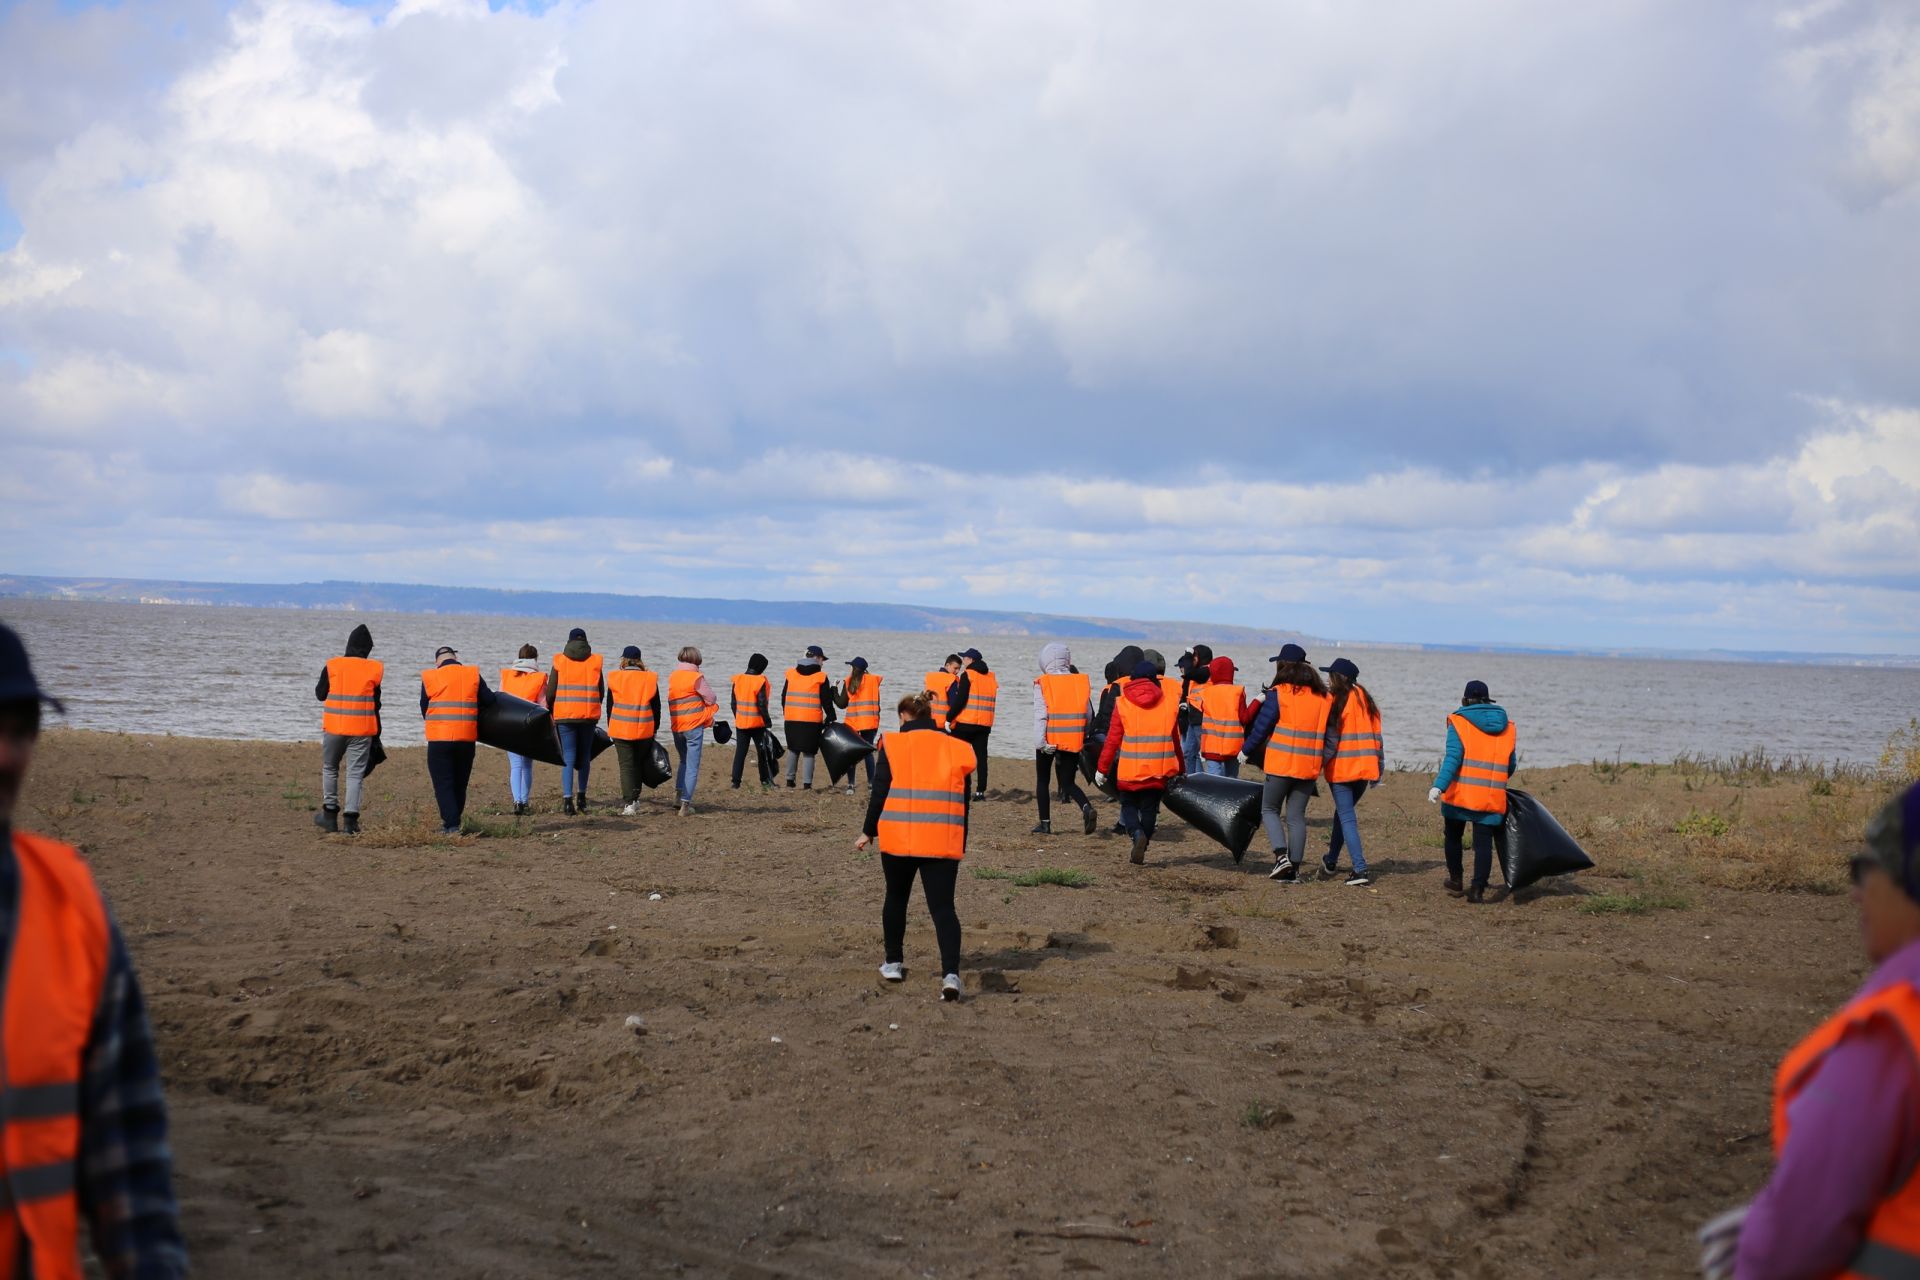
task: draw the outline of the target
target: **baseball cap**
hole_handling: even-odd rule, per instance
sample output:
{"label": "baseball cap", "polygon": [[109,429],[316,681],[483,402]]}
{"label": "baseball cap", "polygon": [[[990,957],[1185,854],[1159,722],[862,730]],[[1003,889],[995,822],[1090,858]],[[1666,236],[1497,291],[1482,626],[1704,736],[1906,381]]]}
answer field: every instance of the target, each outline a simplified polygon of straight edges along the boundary
{"label": "baseball cap", "polygon": [[1319,669],[1328,673],[1341,675],[1350,680],[1357,680],[1360,673],[1356,664],[1349,659],[1343,657],[1335,659],[1330,665]]}
{"label": "baseball cap", "polygon": [[449,656],[458,657],[458,651],[451,646],[443,645],[436,650],[434,656],[436,662]]}
{"label": "baseball cap", "polygon": [[1475,699],[1492,700],[1487,684],[1479,680],[1472,680],[1466,683],[1462,701],[1471,701]]}
{"label": "baseball cap", "polygon": [[1287,643],[1282,646],[1279,653],[1270,657],[1268,661],[1283,662],[1305,662],[1307,657],[1305,650],[1300,645],[1293,643]]}
{"label": "baseball cap", "polygon": [[863,657],[858,656],[848,661],[847,665],[862,670],[866,670],[869,665],[867,660]]}

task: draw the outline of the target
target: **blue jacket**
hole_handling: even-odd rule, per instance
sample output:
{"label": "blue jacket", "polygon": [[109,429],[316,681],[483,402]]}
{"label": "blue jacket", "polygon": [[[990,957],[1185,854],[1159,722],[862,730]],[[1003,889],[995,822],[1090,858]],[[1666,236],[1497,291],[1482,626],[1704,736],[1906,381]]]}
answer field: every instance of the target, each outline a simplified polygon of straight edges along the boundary
{"label": "blue jacket", "polygon": [[[1457,732],[1449,720],[1444,754],[1440,769],[1432,785],[1444,792],[1454,781],[1459,771],[1464,754],[1463,745]],[[1489,734],[1499,734],[1507,728],[1508,715],[1500,705],[1488,703],[1460,707],[1456,713],[1465,717],[1479,729]],[[1443,803],[1442,808],[1445,817],[1453,820],[1496,826],[1504,823],[1504,815],[1478,812]],[[1506,763],[1506,772],[1510,777],[1517,765],[1517,746]]]}

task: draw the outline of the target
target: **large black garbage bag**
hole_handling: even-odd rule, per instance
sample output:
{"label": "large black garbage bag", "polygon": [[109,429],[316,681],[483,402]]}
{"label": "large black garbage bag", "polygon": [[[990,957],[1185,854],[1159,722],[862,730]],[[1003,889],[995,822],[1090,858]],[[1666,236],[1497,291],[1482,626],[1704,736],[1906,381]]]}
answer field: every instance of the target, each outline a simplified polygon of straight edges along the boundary
{"label": "large black garbage bag", "polygon": [[1163,802],[1166,808],[1195,828],[1227,849],[1237,861],[1245,854],[1260,826],[1261,785],[1251,780],[1204,774],[1185,774],[1172,779],[1166,786]]}
{"label": "large black garbage bag", "polygon": [[[1079,758],[1081,774],[1089,783],[1093,783],[1097,772],[1100,753],[1104,743],[1104,738],[1098,739],[1089,736],[1083,745]],[[1118,788],[1111,777],[1103,783],[1096,784],[1096,790],[1110,798],[1118,798]]]}
{"label": "large black garbage bag", "polygon": [[1592,860],[1540,802],[1524,790],[1509,789],[1505,820],[1506,844],[1502,869],[1511,890],[1518,891],[1547,876],[1573,873],[1594,867]]}
{"label": "large black garbage bag", "polygon": [[638,760],[640,780],[645,787],[660,787],[672,778],[674,772],[672,760],[665,746],[656,739],[648,742],[641,747]]}
{"label": "large black garbage bag", "polygon": [[593,744],[590,755],[590,759],[595,759],[612,746],[612,739],[604,727],[596,724]]}
{"label": "large black garbage bag", "polygon": [[849,774],[862,758],[872,753],[876,748],[843,723],[836,722],[824,727],[820,741],[820,754],[827,767],[832,784],[837,785]]}
{"label": "large black garbage bag", "polygon": [[[544,763],[557,766],[563,763],[550,711],[544,706],[504,693],[496,693],[493,702],[479,710],[479,742]],[[602,748],[596,742],[595,755]]]}
{"label": "large black garbage bag", "polygon": [[388,758],[380,735],[376,733],[371,744],[368,763],[363,773],[363,778],[370,777],[374,770]]}
{"label": "large black garbage bag", "polygon": [[770,761],[777,766],[785,754],[785,747],[780,738],[769,724],[763,732],[762,740],[766,745]]}

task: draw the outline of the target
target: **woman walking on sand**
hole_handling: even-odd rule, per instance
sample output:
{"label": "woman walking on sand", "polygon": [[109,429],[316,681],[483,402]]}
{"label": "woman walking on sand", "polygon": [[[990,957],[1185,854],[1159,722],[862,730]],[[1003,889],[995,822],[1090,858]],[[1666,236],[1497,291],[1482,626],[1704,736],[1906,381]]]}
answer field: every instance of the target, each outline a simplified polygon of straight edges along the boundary
{"label": "woman walking on sand", "polygon": [[1248,730],[1244,745],[1248,758],[1264,747],[1262,766],[1266,776],[1262,792],[1262,822],[1274,855],[1274,867],[1268,878],[1284,883],[1297,882],[1306,847],[1305,809],[1323,769],[1323,753],[1332,700],[1301,645],[1289,643],[1272,659],[1276,664],[1273,682]]}
{"label": "woman walking on sand", "polygon": [[1517,763],[1517,729],[1504,709],[1493,702],[1486,683],[1475,679],[1466,684],[1460,708],[1447,717],[1447,736],[1441,768],[1428,794],[1429,802],[1443,805],[1443,848],[1447,869],[1446,891],[1457,896],[1462,892],[1463,862],[1463,834],[1469,825],[1473,828],[1474,874],[1464,896],[1471,905],[1483,903],[1494,851],[1499,851],[1504,868],[1506,844],[1505,819],[1509,781]]}
{"label": "woman walking on sand", "polygon": [[1035,680],[1034,714],[1036,787],[1035,792],[1040,821],[1031,834],[1052,835],[1050,777],[1056,781],[1062,798],[1078,805],[1085,834],[1092,834],[1097,823],[1097,812],[1077,782],[1078,759],[1085,743],[1091,714],[1090,677],[1073,671],[1070,650],[1064,643],[1045,644],[1039,655],[1041,673]]}
{"label": "woman walking on sand", "polygon": [[1324,749],[1325,771],[1336,809],[1327,851],[1321,861],[1324,875],[1334,875],[1343,845],[1349,851],[1353,869],[1345,884],[1363,887],[1371,883],[1355,809],[1366,790],[1383,776],[1384,760],[1380,710],[1368,690],[1358,682],[1359,668],[1344,656],[1325,668],[1332,700]]}
{"label": "woman walking on sand", "polygon": [[638,801],[642,792],[642,753],[652,749],[660,722],[661,696],[657,673],[646,668],[640,648],[629,644],[623,648],[619,667],[606,675],[607,724],[619,767],[623,816],[636,816],[640,813]]}
{"label": "woman walking on sand", "polygon": [[1178,725],[1178,694],[1169,695],[1153,662],[1144,658],[1134,666],[1114,709],[1094,780],[1098,786],[1111,774],[1121,795],[1120,819],[1131,839],[1130,861],[1141,865],[1157,826],[1158,809],[1168,781],[1184,772]]}
{"label": "woman walking on sand", "polygon": [[834,720],[833,704],[827,688],[828,679],[821,668],[827,657],[819,645],[808,647],[802,660],[786,672],[782,687],[781,700],[789,757],[786,774],[786,786],[793,789],[797,773],[804,789],[811,790],[824,725]]}
{"label": "woman walking on sand", "polygon": [[[546,678],[537,666],[538,650],[533,644],[522,644],[513,664],[499,670],[500,692],[538,705],[543,701]],[[508,752],[510,790],[516,816],[525,815],[529,809],[534,763],[531,757]]]}
{"label": "woman walking on sand", "polygon": [[732,787],[737,790],[741,785],[749,746],[755,753],[759,781],[763,791],[771,789],[775,776],[775,767],[766,741],[770,732],[769,681],[765,675],[769,660],[763,654],[755,653],[749,657],[745,673],[735,676],[731,683],[730,701],[736,735],[736,751],[732,769]]}
{"label": "woman walking on sand", "polygon": [[694,814],[693,801],[707,728],[714,721],[718,699],[701,671],[703,659],[698,647],[686,646],[679,651],[677,667],[669,676],[668,707],[678,763],[676,783],[680,817]]}
{"label": "woman walking on sand", "polygon": [[942,970],[941,1000],[958,1001],[962,991],[959,967],[962,933],[955,906],[957,878],[968,835],[969,779],[975,768],[975,752],[966,742],[941,732],[932,717],[932,694],[922,691],[903,697],[896,706],[900,729],[879,739],[878,764],[863,828],[853,848],[863,851],[872,840],[879,843],[886,893],[882,916],[885,957],[879,972],[887,982],[903,982],[906,915],[915,876],[919,878],[935,928]]}
{"label": "woman walking on sand", "polygon": [[556,656],[548,676],[546,691],[562,756],[563,813],[586,813],[586,795],[595,739],[605,693],[603,657],[591,650],[584,628],[572,628],[562,653]]}
{"label": "woman walking on sand", "polygon": [[1199,771],[1212,775],[1237,778],[1247,722],[1253,717],[1256,706],[1247,702],[1244,689],[1235,683],[1236,670],[1232,659],[1223,656],[1210,659],[1201,678],[1202,668],[1195,666],[1195,682],[1190,687],[1190,705],[1198,710],[1197,745],[1200,755]]}
{"label": "woman walking on sand", "polygon": [[[858,656],[848,662],[850,670],[841,688],[832,692],[833,704],[845,712],[844,723],[864,741],[873,745],[878,735],[881,712],[880,689],[882,677],[870,672],[868,660]],[[870,790],[875,776],[876,765],[873,752],[863,757]],[[855,792],[855,782],[850,769],[845,792],[850,795]]]}

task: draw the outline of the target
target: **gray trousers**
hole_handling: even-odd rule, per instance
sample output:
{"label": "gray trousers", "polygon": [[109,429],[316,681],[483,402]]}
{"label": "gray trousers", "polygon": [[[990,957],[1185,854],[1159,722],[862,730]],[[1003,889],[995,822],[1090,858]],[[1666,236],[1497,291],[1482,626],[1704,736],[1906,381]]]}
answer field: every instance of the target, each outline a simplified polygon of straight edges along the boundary
{"label": "gray trousers", "polygon": [[[322,746],[322,768],[321,781],[323,806],[357,814],[361,812],[362,783],[371,755],[373,735],[342,735],[324,732]],[[343,761],[345,766],[345,802],[341,803],[339,793],[339,780]]]}
{"label": "gray trousers", "polygon": [[[1269,775],[1263,783],[1261,807],[1262,823],[1270,845],[1277,855],[1284,849],[1292,864],[1297,867],[1303,862],[1306,843],[1306,809],[1309,798],[1316,790],[1314,781]],[[1285,814],[1284,828],[1282,818],[1283,805]]]}

